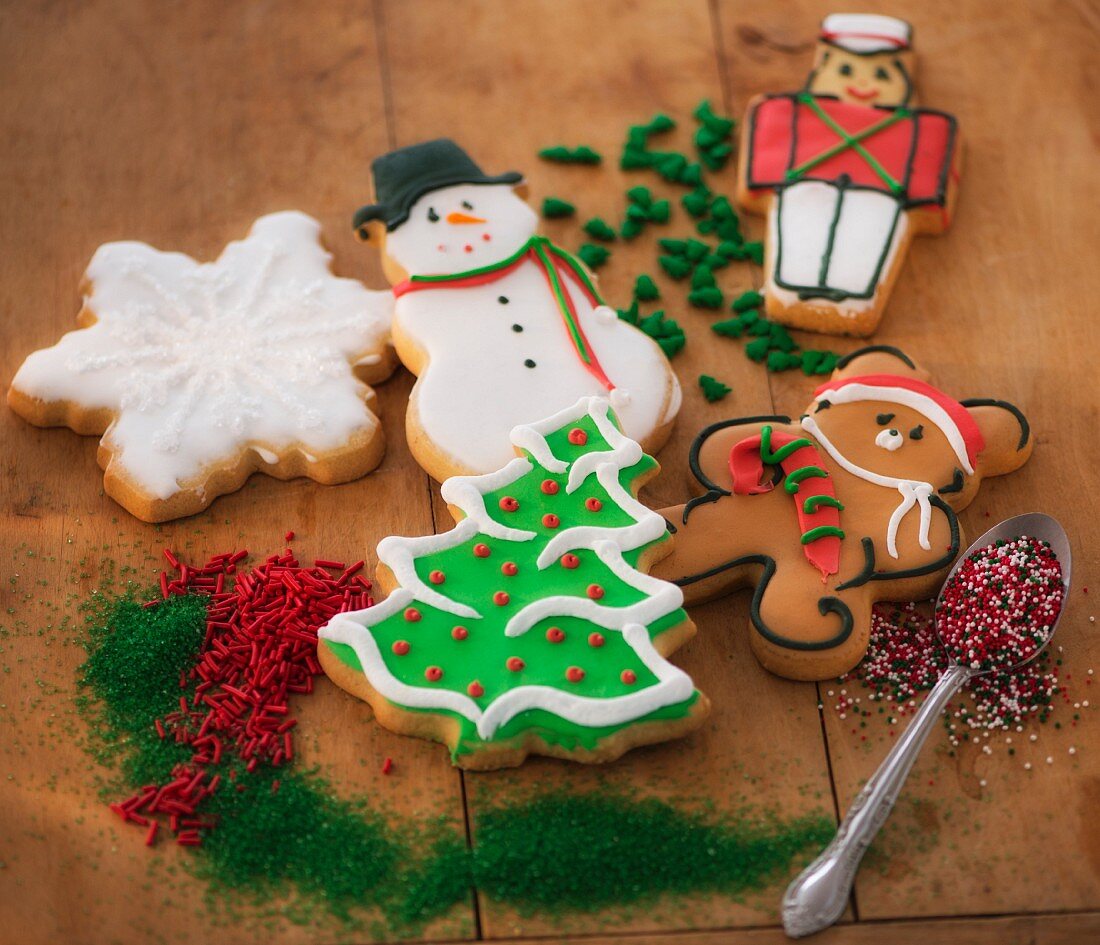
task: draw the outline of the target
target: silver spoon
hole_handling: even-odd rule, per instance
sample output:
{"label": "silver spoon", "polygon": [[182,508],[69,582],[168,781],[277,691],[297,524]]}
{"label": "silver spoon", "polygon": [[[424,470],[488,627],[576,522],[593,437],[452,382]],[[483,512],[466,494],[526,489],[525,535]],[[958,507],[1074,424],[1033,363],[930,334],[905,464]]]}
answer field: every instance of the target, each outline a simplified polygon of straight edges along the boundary
{"label": "silver spoon", "polygon": [[[922,747],[949,700],[972,678],[983,673],[951,661],[919,711],[851,805],[832,842],[788,887],[782,902],[782,918],[786,935],[795,938],[809,935],[831,926],[844,912],[858,867],[866,850],[886,820]],[[1071,567],[1071,550],[1064,530],[1056,520],[1041,513],[1029,513],[1003,521],[976,540],[960,555],[948,576],[948,581],[971,553],[998,541],[1026,536],[1048,542],[1061,565],[1063,590],[1062,607],[1046,638],[1030,659],[1009,669],[1017,669],[1034,659],[1049,642],[1068,601]]]}

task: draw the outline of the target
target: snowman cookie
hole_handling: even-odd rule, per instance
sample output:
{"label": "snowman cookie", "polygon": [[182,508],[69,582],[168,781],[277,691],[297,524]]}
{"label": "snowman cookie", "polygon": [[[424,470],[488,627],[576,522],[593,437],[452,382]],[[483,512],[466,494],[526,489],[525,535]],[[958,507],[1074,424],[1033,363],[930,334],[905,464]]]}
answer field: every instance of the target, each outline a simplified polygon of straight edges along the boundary
{"label": "snowman cookie", "polygon": [[533,422],[586,396],[608,396],[626,434],[652,453],[664,445],[680,405],[680,388],[664,354],[652,339],[617,317],[616,312],[602,302],[590,273],[578,259],[536,234],[538,217],[522,198],[521,175],[514,172],[488,177],[454,141],[440,139],[397,150],[379,158],[371,165],[376,202],[358,210],[353,221],[360,237],[378,247],[396,299],[392,335],[399,358],[418,377],[407,413],[407,437],[416,460],[438,481],[457,475],[485,474],[503,466],[513,454],[508,434],[516,425]]}
{"label": "snowman cookie", "polygon": [[368,384],[387,378],[395,363],[388,341],[389,293],[367,291],[358,281],[333,276],[316,220],[293,210],[258,218],[246,239],[228,245],[216,262],[200,263],[181,253],[161,252],[141,242],[106,243],[96,251],[85,274],[85,295],[76,330],[27,358],[13,380],[7,402],[17,413],[38,426],[67,426],[80,434],[102,434],[98,455],[107,494],[141,520],[159,522],[199,512],[220,495],[237,490],[254,470],[282,479],[305,476],[323,483],[344,482],[369,472],[382,460],[384,441]]}

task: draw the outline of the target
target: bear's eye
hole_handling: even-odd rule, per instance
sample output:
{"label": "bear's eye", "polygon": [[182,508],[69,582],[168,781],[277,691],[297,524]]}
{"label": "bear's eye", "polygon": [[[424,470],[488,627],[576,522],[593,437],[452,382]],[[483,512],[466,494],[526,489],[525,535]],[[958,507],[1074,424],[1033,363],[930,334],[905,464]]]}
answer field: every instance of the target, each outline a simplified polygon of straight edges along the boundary
{"label": "bear's eye", "polygon": [[883,413],[876,416],[876,423],[881,426],[885,426],[891,422],[895,415],[891,413]]}
{"label": "bear's eye", "polygon": [[875,440],[876,445],[889,451],[894,451],[900,448],[904,442],[904,438],[897,429],[892,428],[880,431]]}
{"label": "bear's eye", "polygon": [[875,69],[875,79],[881,81],[886,81],[890,78],[887,71],[884,67],[880,66]]}
{"label": "bear's eye", "polygon": [[430,207],[427,213],[427,219],[431,222],[437,222],[440,218],[438,214],[435,209]]}
{"label": "bear's eye", "polygon": [[909,433],[909,438],[913,440],[919,440],[923,438],[923,425],[918,425],[912,429]]}
{"label": "bear's eye", "polygon": [[852,68],[850,64],[846,63],[842,63],[839,67],[838,71],[841,76],[847,77],[852,75]]}
{"label": "bear's eye", "polygon": [[473,205],[467,201],[462,201],[461,204],[462,207],[467,210],[474,210]]}

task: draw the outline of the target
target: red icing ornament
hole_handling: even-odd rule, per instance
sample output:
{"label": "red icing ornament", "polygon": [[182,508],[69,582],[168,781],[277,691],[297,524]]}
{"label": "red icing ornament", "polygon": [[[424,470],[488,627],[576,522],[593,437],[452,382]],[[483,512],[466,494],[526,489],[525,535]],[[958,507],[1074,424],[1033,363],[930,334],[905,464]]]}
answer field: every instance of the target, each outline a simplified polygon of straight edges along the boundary
{"label": "red icing ornament", "polygon": [[547,479],[541,483],[540,487],[542,492],[547,495],[553,495],[558,493],[560,488],[559,484],[555,480]]}
{"label": "red icing ornament", "polygon": [[600,511],[602,508],[602,502],[598,498],[590,497],[585,502],[585,506],[589,511],[596,512]]}
{"label": "red icing ornament", "polygon": [[430,666],[426,668],[424,675],[426,679],[431,682],[439,681],[443,675],[443,670],[437,666]]}
{"label": "red icing ornament", "polygon": [[560,524],[560,518],[556,515],[552,513],[547,513],[542,518],[542,524],[548,528],[557,528]]}
{"label": "red icing ornament", "polygon": [[568,434],[568,439],[571,444],[580,446],[581,445],[586,445],[588,437],[586,432],[579,428],[572,428]]}
{"label": "red icing ornament", "polygon": [[506,668],[513,672],[519,672],[525,668],[525,664],[523,660],[518,657],[513,656],[506,659]]}
{"label": "red icing ornament", "polygon": [[409,607],[404,612],[404,619],[409,622],[418,622],[421,618],[421,614],[415,607]]}
{"label": "red icing ornament", "polygon": [[391,649],[394,654],[400,656],[407,655],[410,650],[410,645],[408,641],[402,640],[397,640],[392,645]]}
{"label": "red icing ornament", "polygon": [[586,591],[587,595],[590,599],[597,600],[603,598],[605,591],[599,584],[590,584]]}
{"label": "red icing ornament", "polygon": [[562,566],[568,569],[574,569],[578,567],[580,563],[580,560],[578,556],[572,553],[567,553],[562,556],[561,561]]}
{"label": "red icing ornament", "polygon": [[559,643],[564,641],[565,637],[565,633],[560,627],[552,626],[546,630],[546,639],[552,643]]}
{"label": "red icing ornament", "polygon": [[445,576],[443,572],[439,570],[432,570],[429,575],[429,579],[431,583],[436,585],[444,583],[445,579]]}
{"label": "red icing ornament", "polygon": [[493,603],[499,606],[504,606],[508,604],[510,600],[510,597],[507,592],[502,591],[498,591],[493,594]]}
{"label": "red icing ornament", "polygon": [[577,683],[583,680],[585,676],[584,670],[576,666],[570,666],[566,672],[566,677],[569,682]]}
{"label": "red icing ornament", "polygon": [[458,641],[465,640],[468,636],[468,630],[465,626],[457,625],[451,631],[452,638]]}
{"label": "red icing ornament", "polygon": [[589,635],[588,640],[589,645],[596,648],[603,646],[606,641],[604,635],[598,632],[594,632]]}
{"label": "red icing ornament", "polygon": [[637,679],[636,673],[632,670],[626,669],[620,674],[620,678],[623,683],[629,685],[634,684]]}
{"label": "red icing ornament", "polygon": [[504,496],[499,501],[499,506],[503,511],[510,512],[516,511],[519,507],[519,503],[517,499],[511,496]]}
{"label": "red icing ornament", "polygon": [[516,563],[510,561],[504,563],[501,567],[502,574],[509,576],[515,576],[518,572],[518,567]]}
{"label": "red icing ornament", "polygon": [[474,698],[478,698],[484,695],[484,688],[479,682],[475,680],[468,685],[467,690],[468,695]]}
{"label": "red icing ornament", "polygon": [[474,555],[481,558],[485,558],[490,556],[491,552],[490,548],[485,544],[479,543],[474,546],[473,551]]}

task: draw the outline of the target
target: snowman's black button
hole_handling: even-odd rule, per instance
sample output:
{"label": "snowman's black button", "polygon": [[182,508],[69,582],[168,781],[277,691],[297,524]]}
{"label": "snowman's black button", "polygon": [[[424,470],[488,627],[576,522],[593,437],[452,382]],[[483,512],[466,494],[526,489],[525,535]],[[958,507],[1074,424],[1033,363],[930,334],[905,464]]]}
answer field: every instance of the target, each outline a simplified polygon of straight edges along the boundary
{"label": "snowman's black button", "polygon": [[531,359],[526,359],[524,362],[525,366],[529,368],[536,368],[536,362]]}
{"label": "snowman's black button", "polygon": [[498,302],[501,304],[509,304],[509,298],[503,295],[498,297]]}
{"label": "snowman's black button", "polygon": [[512,327],[513,332],[521,332],[524,330],[522,325],[518,324],[514,324],[510,327]]}

